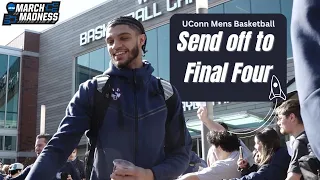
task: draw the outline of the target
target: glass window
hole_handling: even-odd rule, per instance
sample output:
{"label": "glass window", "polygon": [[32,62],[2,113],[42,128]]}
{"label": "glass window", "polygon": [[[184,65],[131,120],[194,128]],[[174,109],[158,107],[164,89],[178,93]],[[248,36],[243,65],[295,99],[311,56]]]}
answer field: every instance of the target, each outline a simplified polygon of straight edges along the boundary
{"label": "glass window", "polygon": [[8,165],[15,163],[16,161],[16,159],[10,159],[4,158],[3,160],[3,164],[10,164]]}
{"label": "glass window", "polygon": [[7,70],[8,56],[6,55],[0,54],[0,128],[3,128],[4,126],[5,119],[6,101],[6,93],[7,75]]}
{"label": "glass window", "polygon": [[91,70],[91,76],[95,76],[101,74],[105,71],[104,66],[105,68],[105,51],[104,53],[105,48],[101,48],[99,49],[94,51],[89,54],[90,61],[89,66]]}
{"label": "glass window", "polygon": [[287,57],[289,58],[293,56],[292,53],[291,35],[290,30],[291,22],[292,8],[293,4],[293,0],[281,0],[281,13],[286,16],[287,22]]}
{"label": "glass window", "polygon": [[250,5],[250,0],[234,0],[224,3],[224,13],[244,13],[246,14],[251,12]]}
{"label": "glass window", "polygon": [[201,138],[193,138],[192,141],[192,151],[196,153],[201,159],[202,156],[202,145]]}
{"label": "glass window", "polygon": [[89,53],[77,57],[76,62],[76,84],[75,86],[77,91],[79,85],[87,80],[92,78],[103,73],[109,66],[109,62],[110,58],[108,53],[106,50],[106,46],[102,48],[98,49]]}
{"label": "glass window", "polygon": [[110,67],[110,63],[111,57],[110,56],[107,48],[105,48],[105,65],[104,69],[106,70]]}
{"label": "glass window", "polygon": [[8,89],[8,96],[7,105],[6,124],[6,128],[17,128],[18,107],[19,87],[19,75],[20,61],[20,57],[10,56],[9,59],[9,70]]}
{"label": "glass window", "polygon": [[77,57],[76,74],[76,89],[78,89],[78,86],[82,83],[86,81],[86,80],[90,78],[90,74],[89,61],[89,54],[87,54]]}
{"label": "glass window", "polygon": [[196,153],[198,152],[197,142],[197,138],[193,139],[192,140],[192,151]]}
{"label": "glass window", "polygon": [[13,151],[17,150],[16,149],[16,137],[14,136],[5,136],[5,142],[4,146],[5,144],[4,150]]}
{"label": "glass window", "polygon": [[0,150],[1,150],[5,149],[3,147],[4,140],[4,136],[0,136]]}
{"label": "glass window", "polygon": [[7,110],[6,117],[6,123],[5,128],[17,128],[18,108],[18,92],[13,96],[8,96]]}
{"label": "glass window", "polygon": [[6,74],[7,70],[8,56],[6,55],[0,54],[0,75],[1,77]]}
{"label": "glass window", "polygon": [[211,8],[208,9],[208,13],[213,14],[223,14],[224,12],[224,8],[222,3],[221,5],[215,6]]}
{"label": "glass window", "polygon": [[[147,39],[147,43],[146,48],[147,52],[143,58],[144,59],[151,63],[151,64],[154,69],[153,75],[156,76],[158,76],[158,54],[157,49],[158,51],[157,36],[157,29],[154,29],[146,32]],[[167,48],[169,48],[168,46]]]}
{"label": "glass window", "polygon": [[85,54],[83,55],[82,55],[78,57],[77,58],[77,63],[80,67],[81,66],[89,67],[89,54]]}
{"label": "glass window", "polygon": [[279,0],[251,0],[251,7],[252,13],[280,13],[280,4]]}
{"label": "glass window", "polygon": [[158,34],[157,32],[158,40],[158,63],[159,77],[160,77],[169,81],[170,79],[170,38],[169,33],[170,35],[170,28],[169,24],[168,24],[158,28]]}

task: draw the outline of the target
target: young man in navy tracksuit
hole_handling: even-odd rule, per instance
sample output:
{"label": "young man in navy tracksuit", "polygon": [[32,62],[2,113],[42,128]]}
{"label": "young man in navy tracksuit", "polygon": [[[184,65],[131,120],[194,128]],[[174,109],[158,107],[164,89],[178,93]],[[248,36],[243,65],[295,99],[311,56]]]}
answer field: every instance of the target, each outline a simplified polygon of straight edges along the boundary
{"label": "young man in navy tracksuit", "polygon": [[[112,65],[104,74],[110,75],[109,83],[112,90],[107,99],[111,97],[104,121],[100,128],[98,136],[94,162],[90,179],[94,180],[109,179],[124,179],[149,180],[165,180],[174,179],[183,173],[189,165],[189,155],[192,143],[190,135],[186,127],[181,100],[176,89],[167,82],[164,82],[163,90],[157,78],[152,75],[153,67],[147,62],[142,60],[142,54],[146,52],[146,36],[144,28],[140,22],[130,17],[121,17],[111,21],[108,25],[106,33],[106,41]],[[45,177],[51,177],[60,168],[77,145],[85,131],[89,130],[89,125],[93,115],[94,93],[106,83],[100,81],[102,77],[89,80],[80,85],[79,89],[72,99],[67,108],[66,115],[55,134],[36,161],[26,179],[31,180],[39,180]],[[113,159],[122,159],[132,162],[136,167],[129,170],[117,170],[113,172]],[[169,111],[174,112],[168,115],[169,125],[166,129],[166,123],[168,110],[164,99],[170,100],[170,98],[176,98]]]}

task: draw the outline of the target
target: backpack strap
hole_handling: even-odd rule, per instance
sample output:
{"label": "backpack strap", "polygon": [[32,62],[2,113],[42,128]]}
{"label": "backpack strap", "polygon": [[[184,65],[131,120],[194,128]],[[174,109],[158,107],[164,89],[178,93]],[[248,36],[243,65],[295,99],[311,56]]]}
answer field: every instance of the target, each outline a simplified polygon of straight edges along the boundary
{"label": "backpack strap", "polygon": [[[165,144],[166,147],[168,141],[170,141],[170,137],[168,135],[167,137],[169,127],[173,118],[173,117],[176,112],[176,105],[178,97],[176,93],[174,93],[173,87],[170,82],[167,81],[159,77],[157,77],[158,81],[158,85],[163,96],[164,97],[167,108],[167,115],[165,127],[166,131]],[[185,138],[184,140],[185,135],[184,134],[185,132],[181,130],[180,132],[181,142],[178,143],[183,144],[185,143]],[[181,128],[184,129],[184,123],[186,122],[182,121],[184,122],[180,122]],[[170,151],[171,150],[167,149],[168,150]]]}
{"label": "backpack strap", "polygon": [[159,86],[164,96],[164,98],[166,101],[166,103],[168,99],[174,95],[175,95],[173,91],[173,88],[171,84],[169,84],[171,83],[159,77],[157,77]]}
{"label": "backpack strap", "polygon": [[94,154],[98,139],[99,129],[102,126],[105,115],[106,112],[109,106],[110,100],[111,90],[110,76],[108,75],[99,75],[93,78],[96,83],[96,89],[94,93],[93,108],[93,114],[90,123],[90,128],[88,133],[87,134],[88,139],[89,137],[88,150],[88,155],[86,165],[86,177],[90,178],[94,160]]}

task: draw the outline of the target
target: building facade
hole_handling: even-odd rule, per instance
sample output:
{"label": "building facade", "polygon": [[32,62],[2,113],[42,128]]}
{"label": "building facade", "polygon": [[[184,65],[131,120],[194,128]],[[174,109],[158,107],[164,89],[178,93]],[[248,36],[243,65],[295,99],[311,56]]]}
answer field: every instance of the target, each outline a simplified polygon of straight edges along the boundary
{"label": "building facade", "polygon": [[18,111],[19,89],[19,84],[20,64],[21,54],[19,50],[12,48],[0,48],[0,76],[1,74],[0,83],[0,138],[0,153],[2,153],[0,160],[4,163],[9,163],[14,162],[16,158],[18,129]]}
{"label": "building facade", "polygon": [[[109,0],[104,3],[72,18],[40,33],[39,40],[39,51],[36,52],[39,58],[37,73],[37,88],[35,120],[35,134],[40,132],[40,109],[41,105],[46,105],[46,121],[45,132],[52,134],[56,131],[59,124],[65,113],[66,106],[77,89],[80,83],[101,73],[109,67],[109,57],[104,39],[106,24],[112,19],[124,15],[131,15],[140,20],[145,27],[148,40],[146,48],[148,51],[144,58],[150,62],[155,69],[154,74],[168,80],[170,79],[169,63],[170,23],[170,18],[173,14],[180,13],[196,13],[195,0],[155,0],[145,2],[141,0]],[[251,130],[264,125],[272,125],[274,118],[272,114],[273,104],[270,102],[214,102],[214,120],[223,121],[229,125],[231,130],[244,137],[244,141],[251,146],[253,143]],[[293,0],[209,0],[209,8],[208,13],[215,14],[225,14],[234,13],[238,14],[263,13],[280,13],[285,15],[287,19],[287,61],[288,67],[287,75],[288,81],[294,78],[294,70],[290,37],[290,25],[292,4]],[[196,115],[197,105],[193,102],[183,102],[185,115],[189,130],[194,139],[194,150],[201,155],[201,138],[200,136],[201,124]],[[21,41],[17,38],[7,45],[16,48],[21,45]],[[80,154],[84,154],[86,142],[84,137],[80,143]]]}
{"label": "building facade", "polygon": [[31,161],[35,158],[34,147],[35,137],[36,133],[37,103],[38,78],[39,60],[39,33],[26,31],[11,42],[6,46],[0,46],[0,160],[5,164],[9,164],[16,161],[23,162]]}

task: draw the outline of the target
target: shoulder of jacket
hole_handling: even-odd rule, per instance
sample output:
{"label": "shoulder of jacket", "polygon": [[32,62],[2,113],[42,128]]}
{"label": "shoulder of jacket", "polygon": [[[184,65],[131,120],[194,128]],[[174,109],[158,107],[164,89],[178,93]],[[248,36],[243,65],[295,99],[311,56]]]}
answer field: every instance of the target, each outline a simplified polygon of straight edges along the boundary
{"label": "shoulder of jacket", "polygon": [[303,144],[308,145],[309,143],[308,139],[306,135],[307,134],[302,134],[296,138],[294,142],[295,143],[300,143],[301,142]]}
{"label": "shoulder of jacket", "polygon": [[102,93],[102,89],[107,82],[110,78],[110,77],[109,75],[101,74],[102,75],[98,75],[92,78],[94,79],[92,80],[96,81],[97,85],[97,90]]}
{"label": "shoulder of jacket", "polygon": [[77,158],[77,162],[83,164],[85,162],[82,160]]}
{"label": "shoulder of jacket", "polygon": [[158,81],[160,81],[161,84],[163,89],[165,100],[167,100],[171,97],[173,96],[174,92],[173,87],[170,82],[159,77],[157,77]]}

